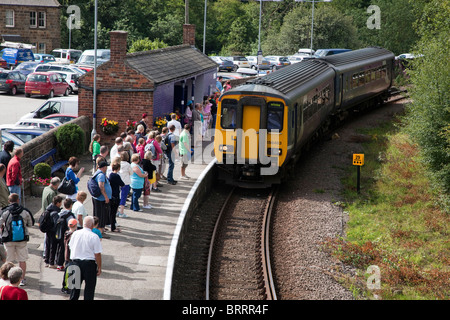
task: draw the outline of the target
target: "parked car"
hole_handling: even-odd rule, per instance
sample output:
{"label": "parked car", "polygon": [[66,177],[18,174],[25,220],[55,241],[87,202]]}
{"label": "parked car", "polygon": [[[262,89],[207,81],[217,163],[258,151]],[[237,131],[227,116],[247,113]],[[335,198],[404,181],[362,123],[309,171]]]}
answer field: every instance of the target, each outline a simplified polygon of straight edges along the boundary
{"label": "parked car", "polygon": [[27,76],[31,73],[33,73],[35,69],[40,63],[41,62],[34,61],[35,62],[31,61],[27,62],[23,62],[17,66],[17,67],[13,70],[18,71],[24,75]]}
{"label": "parked car", "polygon": [[23,62],[28,61],[34,61],[34,55],[31,49],[23,49],[9,48],[5,48],[0,51],[0,57],[1,57],[5,60],[6,60],[8,70],[9,69],[18,65]]}
{"label": "parked car", "polygon": [[16,126],[27,127],[34,127],[47,131],[51,129],[55,128],[63,124],[57,120],[53,119],[39,119],[31,118],[33,119],[28,119],[20,120],[15,124]]}
{"label": "parked car", "polygon": [[56,60],[54,56],[49,54],[34,54],[35,61],[42,63],[55,62],[56,62]]}
{"label": "parked car", "polygon": [[307,55],[299,55],[295,54],[297,55],[289,56],[288,58],[292,65],[293,64],[294,64],[302,61],[311,56]]}
{"label": "parked car", "polygon": [[47,64],[40,64],[35,68],[35,72],[43,72],[48,71],[48,72],[52,71],[57,72],[63,71],[61,72],[70,72],[78,74],[78,76],[80,76],[86,73],[84,70],[82,70],[75,66],[71,65],[67,65]]}
{"label": "parked car", "polygon": [[[78,67],[88,67],[93,68],[94,66],[94,59],[95,51],[91,49],[89,50],[84,50],[77,63]],[[110,49],[97,49],[97,66],[101,65],[102,64],[110,59]]]}
{"label": "parked car", "polygon": [[224,58],[233,62],[234,66],[234,71],[237,71],[238,68],[250,68],[250,64],[245,56],[231,56],[229,57],[224,57]]}
{"label": "parked car", "polygon": [[24,92],[25,88],[26,76],[25,76],[18,71],[12,70],[4,70],[4,71],[0,73],[0,92],[6,92],[12,94],[10,95],[14,95],[18,92]]}
{"label": "parked car", "polygon": [[11,140],[12,141],[14,142],[14,146],[17,147],[18,147],[22,146],[25,142],[18,137],[6,131],[3,131],[2,129],[1,134],[2,138],[1,142],[2,144],[2,149],[3,151],[3,146],[6,142]]}
{"label": "parked car", "polygon": [[73,96],[69,97],[58,97],[49,99],[40,106],[35,110],[22,116],[20,119],[21,120],[32,118],[44,118],[50,115],[55,114],[62,114],[69,115],[78,116],[78,96]]}
{"label": "parked car", "polygon": [[60,114],[56,113],[58,114],[53,114],[49,115],[42,119],[46,119],[55,120],[60,122],[63,124],[77,118],[77,116],[68,114]]}
{"label": "parked car", "polygon": [[291,63],[287,57],[285,56],[266,56],[265,58],[270,61],[272,70],[277,70],[286,66],[290,65]]}
{"label": "parked car", "polygon": [[78,92],[78,78],[79,78],[78,74],[72,73],[73,72],[68,72],[58,71],[58,72],[61,76],[69,85],[71,90],[70,93]]}
{"label": "parked car", "polygon": [[215,56],[210,56],[211,59],[219,65],[218,67],[218,71],[225,71],[223,70],[230,72],[233,70],[234,66],[233,62],[222,58],[223,57]]}
{"label": "parked car", "polygon": [[262,63],[258,65],[257,62],[257,56],[248,56],[246,57],[249,63],[251,68],[257,70],[255,69],[259,68],[259,70],[268,70],[271,68],[270,63],[267,59],[263,58],[261,62]]}
{"label": "parked car", "polygon": [[38,136],[42,135],[42,134],[47,132],[47,131],[39,129],[33,128],[25,128],[21,129],[12,129],[5,131],[8,133],[12,134],[20,139],[26,143],[27,142],[33,139]]}
{"label": "parked car", "polygon": [[0,68],[6,69],[8,68],[6,60],[1,57],[0,58]]}
{"label": "parked car", "polygon": [[81,50],[71,49],[53,49],[52,54],[55,58],[56,62],[64,64],[73,64],[77,63],[82,53],[82,51]]}
{"label": "parked car", "polygon": [[297,53],[296,56],[297,54],[300,55],[306,55],[311,56],[315,54],[315,50],[313,50],[305,48],[300,48]]}
{"label": "parked car", "polygon": [[47,98],[52,98],[56,95],[63,95],[68,96],[70,92],[69,86],[65,80],[56,72],[35,72],[30,74],[27,78],[25,85],[25,96],[29,97],[32,95],[44,95],[49,97]]}
{"label": "parked car", "polygon": [[314,55],[316,58],[320,58],[322,57],[334,55],[346,52],[351,51],[350,49],[320,49],[316,51]]}

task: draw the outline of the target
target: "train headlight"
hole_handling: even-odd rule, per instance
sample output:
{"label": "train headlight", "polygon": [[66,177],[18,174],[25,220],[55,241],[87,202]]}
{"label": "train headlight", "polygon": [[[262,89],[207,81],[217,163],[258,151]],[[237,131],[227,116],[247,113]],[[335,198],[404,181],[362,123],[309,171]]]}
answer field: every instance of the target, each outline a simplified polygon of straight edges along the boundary
{"label": "train headlight", "polygon": [[219,145],[219,151],[224,152],[233,152],[233,148],[234,149],[232,145]]}
{"label": "train headlight", "polygon": [[267,156],[281,156],[282,154],[282,149],[280,148],[268,148],[267,151]]}

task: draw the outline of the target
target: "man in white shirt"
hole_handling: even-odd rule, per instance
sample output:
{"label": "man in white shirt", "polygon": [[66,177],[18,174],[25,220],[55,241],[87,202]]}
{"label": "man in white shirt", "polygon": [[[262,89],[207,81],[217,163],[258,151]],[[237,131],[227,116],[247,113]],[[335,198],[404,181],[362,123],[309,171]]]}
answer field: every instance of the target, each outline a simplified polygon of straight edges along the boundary
{"label": "man in white shirt", "polygon": [[174,132],[175,136],[179,137],[181,133],[182,129],[181,123],[180,122],[176,120],[177,115],[176,114],[172,114],[171,117],[172,120],[167,123],[167,128],[170,128],[171,125],[173,125],[175,126],[175,130]]}
{"label": "man in white shirt", "polygon": [[75,287],[71,291],[70,300],[78,300],[80,294],[81,284],[83,280],[85,281],[84,300],[93,300],[97,278],[101,273],[101,256],[102,248],[100,238],[92,230],[94,224],[94,220],[92,216],[86,216],[83,221],[83,229],[78,230],[73,233],[69,242],[70,254],[70,258],[75,265],[79,267],[80,274],[75,274],[75,280],[79,279]]}
{"label": "man in white shirt", "polygon": [[110,153],[110,159],[111,163],[113,161],[115,157],[120,156],[118,148],[123,145],[123,139],[119,137],[118,136],[115,140],[115,145],[111,148]]}

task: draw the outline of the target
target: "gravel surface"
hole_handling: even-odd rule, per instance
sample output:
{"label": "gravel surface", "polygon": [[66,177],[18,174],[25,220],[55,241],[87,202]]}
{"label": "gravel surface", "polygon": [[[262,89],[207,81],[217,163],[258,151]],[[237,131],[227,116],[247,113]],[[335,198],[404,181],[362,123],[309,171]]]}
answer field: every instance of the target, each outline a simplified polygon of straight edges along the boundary
{"label": "gravel surface", "polygon": [[278,298],[283,300],[312,299],[340,300],[353,299],[352,293],[342,287],[335,279],[337,267],[342,267],[340,262],[321,251],[321,243],[329,237],[345,236],[345,225],[348,217],[339,206],[332,204],[340,200],[340,194],[342,187],[340,180],[344,174],[344,169],[352,164],[352,154],[362,152],[362,142],[371,138],[357,133],[358,128],[367,128],[377,126],[384,122],[390,121],[396,113],[403,111],[403,101],[393,104],[389,104],[372,111],[348,122],[334,132],[332,139],[323,142],[313,148],[302,157],[296,167],[296,172],[293,178],[281,189],[277,204],[275,222],[273,227],[272,242],[272,247],[283,247],[283,251],[274,255],[273,267],[276,271],[275,279]]}

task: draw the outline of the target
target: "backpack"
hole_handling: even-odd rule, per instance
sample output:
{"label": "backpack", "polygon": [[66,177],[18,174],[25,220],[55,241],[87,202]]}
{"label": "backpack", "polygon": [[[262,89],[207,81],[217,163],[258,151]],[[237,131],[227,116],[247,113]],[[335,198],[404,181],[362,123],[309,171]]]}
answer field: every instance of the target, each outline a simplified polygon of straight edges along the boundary
{"label": "backpack", "polygon": [[64,239],[64,235],[65,233],[69,228],[67,223],[67,219],[70,215],[71,216],[75,218],[72,212],[71,211],[61,216],[57,219],[55,230],[56,231],[55,234],[56,239],[59,240]]}
{"label": "backpack", "polygon": [[29,236],[25,234],[25,224],[21,214],[22,211],[18,212],[10,213],[6,219],[7,222],[10,214],[12,217],[10,224],[7,227],[8,232],[8,236],[4,237],[2,237],[2,242],[16,242],[27,241],[29,240]]}
{"label": "backpack", "polygon": [[164,145],[165,143],[166,147],[165,153],[168,155],[170,155],[172,151],[172,144],[171,144],[169,136],[174,135],[174,134],[170,132],[171,133],[167,134],[164,140]]}
{"label": "backpack", "polygon": [[39,219],[39,228],[41,232],[46,233],[54,229],[54,223],[52,218],[51,217],[51,211],[50,211],[46,209],[41,215]]}
{"label": "backpack", "polygon": [[101,193],[100,187],[99,187],[98,183],[95,178],[100,173],[98,173],[88,179],[87,186],[88,190],[92,197],[96,197],[94,198],[100,197]]}

